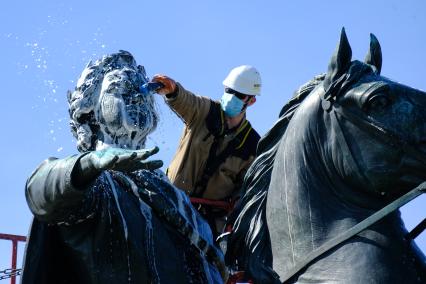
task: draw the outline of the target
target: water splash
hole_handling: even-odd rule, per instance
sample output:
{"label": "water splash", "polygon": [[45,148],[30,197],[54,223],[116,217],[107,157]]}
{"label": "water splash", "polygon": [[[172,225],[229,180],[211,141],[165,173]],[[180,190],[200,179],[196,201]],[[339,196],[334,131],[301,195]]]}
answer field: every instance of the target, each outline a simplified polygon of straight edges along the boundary
{"label": "water splash", "polygon": [[139,194],[138,190],[138,186],[134,183],[132,179],[123,174],[119,173],[118,174],[127,181],[131,188],[134,195],[138,198],[140,205],[140,210],[146,221],[145,236],[146,236],[145,240],[147,256],[150,268],[153,275],[152,283],[161,283],[160,279],[156,265],[155,253],[154,248],[153,237],[152,214],[152,209],[143,202]]}
{"label": "water splash", "polygon": [[117,208],[121,217],[124,231],[124,234],[127,242],[128,239],[128,229],[126,221],[122,212],[118,198],[117,190],[110,174],[111,173],[109,173],[105,171],[104,173],[110,186],[113,193]]}
{"label": "water splash", "polygon": [[[185,193],[172,185],[164,174],[160,175],[158,170],[154,173],[142,170],[137,172],[135,182],[142,185],[143,190],[138,191],[142,200],[146,200],[156,213],[166,222],[167,222],[191,243],[199,252],[202,263],[200,263],[204,268],[204,274],[207,278],[211,278],[212,283],[221,283],[221,278],[219,270],[224,273],[223,256],[221,252],[214,245],[211,231],[208,224],[204,221],[193,207]],[[215,264],[210,266],[206,264],[211,262]]]}

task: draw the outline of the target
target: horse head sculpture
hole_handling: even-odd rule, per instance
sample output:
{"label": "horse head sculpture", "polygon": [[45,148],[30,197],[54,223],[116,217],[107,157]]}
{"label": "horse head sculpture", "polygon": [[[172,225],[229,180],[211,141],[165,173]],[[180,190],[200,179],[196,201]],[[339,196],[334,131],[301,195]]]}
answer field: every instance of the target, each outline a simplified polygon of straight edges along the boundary
{"label": "horse head sculpture", "polygon": [[[246,175],[244,197],[234,217],[234,230],[229,242],[227,256],[228,263],[246,271],[258,283],[278,283],[311,253],[336,236],[348,230],[378,210],[405,193],[426,179],[426,113],[426,93],[403,85],[380,75],[382,58],[380,46],[375,36],[371,35],[370,49],[364,62],[351,61],[351,48],[343,29],[340,41],[330,63],[326,74],[318,77],[300,88],[294,97],[282,110],[280,119],[259,144],[258,157]],[[425,258],[413,241],[405,239],[407,233],[398,210],[359,234],[328,251],[292,278],[293,283],[411,283],[424,280],[426,265]]]}

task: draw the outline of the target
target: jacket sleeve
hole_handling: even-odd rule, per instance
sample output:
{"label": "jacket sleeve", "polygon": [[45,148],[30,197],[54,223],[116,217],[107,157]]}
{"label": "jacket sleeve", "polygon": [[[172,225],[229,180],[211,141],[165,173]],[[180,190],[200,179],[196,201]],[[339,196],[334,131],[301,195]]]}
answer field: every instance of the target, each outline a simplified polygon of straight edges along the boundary
{"label": "jacket sleeve", "polygon": [[81,204],[85,196],[86,188],[77,188],[72,185],[71,176],[73,170],[76,164],[83,155],[75,156],[63,159],[50,158],[44,161],[34,172],[27,181],[25,193],[28,205],[31,211],[38,220],[46,222],[57,222],[66,221],[69,214],[76,210]]}
{"label": "jacket sleeve", "polygon": [[166,102],[172,109],[189,127],[198,121],[204,121],[207,115],[210,108],[211,100],[206,97],[198,96],[185,89],[177,82],[177,95],[171,98],[165,97]]}

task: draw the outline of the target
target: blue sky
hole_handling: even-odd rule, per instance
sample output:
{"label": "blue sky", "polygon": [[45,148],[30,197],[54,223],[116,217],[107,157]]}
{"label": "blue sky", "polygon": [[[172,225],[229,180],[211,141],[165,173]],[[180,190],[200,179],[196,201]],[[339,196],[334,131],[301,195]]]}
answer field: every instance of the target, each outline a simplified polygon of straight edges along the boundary
{"label": "blue sky", "polygon": [[[232,1],[188,1],[135,1],[28,1],[16,0],[3,3],[0,12],[0,39],[2,59],[0,120],[3,128],[0,141],[0,186],[2,195],[0,209],[0,233],[26,235],[32,217],[23,196],[26,179],[40,162],[50,156],[63,157],[76,153],[75,141],[69,131],[66,97],[66,91],[74,88],[77,79],[88,60],[122,49],[132,52],[138,63],[144,65],[150,77],[157,73],[167,74],[195,93],[218,99],[223,91],[221,83],[231,68],[245,63],[258,67],[263,79],[262,95],[248,112],[248,117],[260,134],[264,134],[276,119],[281,108],[299,86],[317,74],[325,71],[340,34],[340,30],[344,25],[353,51],[353,58],[362,60],[368,49],[370,31],[378,37],[383,51],[382,75],[425,91],[426,41],[426,2],[421,0],[337,1],[265,1],[236,0]],[[158,157],[168,164],[175,150],[182,128],[182,123],[164,104],[159,97],[158,104],[161,114],[161,122],[157,131],[149,140],[149,145],[157,145],[161,148]],[[426,198],[421,197],[402,209],[407,228],[411,228],[425,217],[424,205]],[[0,241],[0,270],[10,266],[10,242]],[[426,233],[417,239],[422,250],[426,251]]]}

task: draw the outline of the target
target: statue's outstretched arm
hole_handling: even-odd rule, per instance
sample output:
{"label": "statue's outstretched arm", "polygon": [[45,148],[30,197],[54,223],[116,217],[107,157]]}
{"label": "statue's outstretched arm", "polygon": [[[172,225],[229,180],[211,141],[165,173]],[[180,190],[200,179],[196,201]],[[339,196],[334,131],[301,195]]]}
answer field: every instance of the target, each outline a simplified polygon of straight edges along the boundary
{"label": "statue's outstretched arm", "polygon": [[48,222],[59,222],[64,220],[72,208],[79,204],[84,197],[85,193],[85,189],[75,187],[71,181],[71,176],[72,172],[79,160],[87,154],[74,156],[63,159],[51,158],[44,161],[34,172],[27,181],[25,194],[29,208],[38,220]]}
{"label": "statue's outstretched arm", "polygon": [[28,180],[26,186],[26,199],[31,211],[37,219],[47,222],[57,222],[64,221],[70,213],[80,207],[86,191],[91,187],[91,183],[100,175],[102,171],[109,169],[126,172],[142,169],[154,170],[162,166],[162,162],[157,160],[149,161],[143,161],[150,156],[158,152],[158,147],[151,150],[129,150],[117,148],[108,148],[103,150],[84,153],[84,154],[63,159],[50,158],[43,162],[35,171]]}

